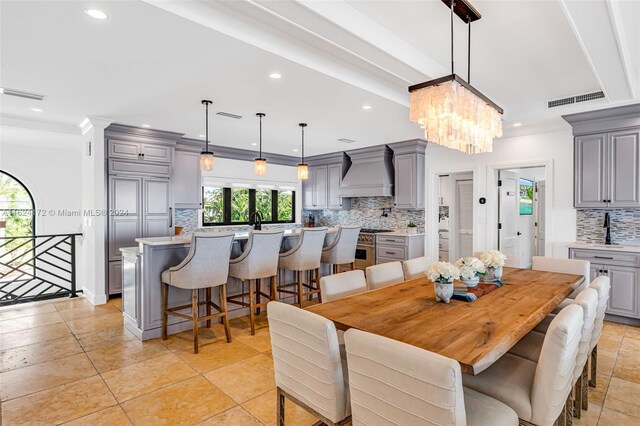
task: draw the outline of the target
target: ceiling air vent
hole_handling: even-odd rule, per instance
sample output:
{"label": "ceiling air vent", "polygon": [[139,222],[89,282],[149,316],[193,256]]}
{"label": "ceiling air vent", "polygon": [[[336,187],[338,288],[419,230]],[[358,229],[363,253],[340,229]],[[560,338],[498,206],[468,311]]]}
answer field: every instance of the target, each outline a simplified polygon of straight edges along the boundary
{"label": "ceiling air vent", "polygon": [[605,97],[603,91],[598,91],[559,99],[551,100],[547,102],[547,107],[550,108],[558,107],[577,103],[601,99]]}
{"label": "ceiling air vent", "polygon": [[7,88],[0,88],[0,93],[5,95],[18,97],[33,100],[43,101],[45,99],[45,95],[36,94]]}
{"label": "ceiling air vent", "polygon": [[216,115],[234,119],[242,119],[242,117],[243,116],[230,113],[224,112],[217,112]]}
{"label": "ceiling air vent", "polygon": [[338,142],[347,143],[355,143],[356,141],[351,139],[345,138],[341,138],[337,139]]}

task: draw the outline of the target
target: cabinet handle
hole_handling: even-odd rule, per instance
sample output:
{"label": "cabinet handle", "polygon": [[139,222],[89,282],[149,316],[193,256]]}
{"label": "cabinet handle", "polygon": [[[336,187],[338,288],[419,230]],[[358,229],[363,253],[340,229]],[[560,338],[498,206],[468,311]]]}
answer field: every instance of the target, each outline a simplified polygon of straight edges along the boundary
{"label": "cabinet handle", "polygon": [[613,260],[613,257],[599,256],[594,256],[595,258],[600,259],[604,259]]}
{"label": "cabinet handle", "polygon": [[391,252],[387,251],[384,253],[391,255],[397,254],[395,252]]}
{"label": "cabinet handle", "polygon": [[170,206],[169,210],[170,220],[169,224],[169,228],[173,227],[173,222],[172,209]]}

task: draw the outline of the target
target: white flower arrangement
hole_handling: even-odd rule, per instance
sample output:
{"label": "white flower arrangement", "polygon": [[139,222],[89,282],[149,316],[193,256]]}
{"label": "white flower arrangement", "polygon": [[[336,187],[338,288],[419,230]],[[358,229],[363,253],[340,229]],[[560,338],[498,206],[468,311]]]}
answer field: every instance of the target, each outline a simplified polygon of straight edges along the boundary
{"label": "white flower arrangement", "polygon": [[460,274],[461,279],[467,280],[471,280],[486,273],[486,268],[484,264],[478,258],[472,257],[464,257],[456,261],[455,266],[459,268]]}
{"label": "white flower arrangement", "polygon": [[455,266],[448,262],[437,262],[432,264],[431,264],[426,273],[427,277],[433,282],[454,280],[460,278],[460,273],[459,269]]}
{"label": "white flower arrangement", "polygon": [[482,262],[486,267],[499,268],[504,266],[506,259],[506,255],[497,250],[490,250],[483,253],[480,258]]}

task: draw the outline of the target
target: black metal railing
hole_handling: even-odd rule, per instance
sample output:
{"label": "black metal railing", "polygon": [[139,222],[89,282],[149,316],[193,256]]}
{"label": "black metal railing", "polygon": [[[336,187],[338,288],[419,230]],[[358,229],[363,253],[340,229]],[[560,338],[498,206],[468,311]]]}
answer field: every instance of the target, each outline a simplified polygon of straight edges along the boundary
{"label": "black metal railing", "polygon": [[78,291],[76,284],[76,239],[81,233],[68,234],[9,237],[0,237],[0,306],[67,296],[76,298]]}

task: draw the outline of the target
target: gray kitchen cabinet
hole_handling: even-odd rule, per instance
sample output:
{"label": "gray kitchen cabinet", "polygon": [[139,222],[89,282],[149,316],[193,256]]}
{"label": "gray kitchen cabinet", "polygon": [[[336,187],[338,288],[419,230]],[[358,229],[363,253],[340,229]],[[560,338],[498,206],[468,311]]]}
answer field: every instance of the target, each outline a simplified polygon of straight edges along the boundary
{"label": "gray kitchen cabinet", "polygon": [[314,209],[314,198],[315,182],[314,184],[315,178],[315,174],[310,168],[308,178],[308,179],[302,181],[302,190],[303,194],[302,205],[303,209],[310,210]]}
{"label": "gray kitchen cabinet", "polygon": [[171,197],[171,181],[167,178],[120,176],[115,175],[108,178],[109,189],[108,193],[109,208],[112,212],[108,221],[108,230],[109,294],[120,293],[122,284],[121,269],[121,248],[135,246],[135,239],[141,237],[165,236],[174,234],[173,225]]}
{"label": "gray kitchen cabinet", "polygon": [[339,189],[342,179],[342,171],[343,169],[342,164],[332,164],[327,166],[328,168],[328,177],[327,196],[328,202],[327,209],[349,209],[351,206],[351,198],[344,198],[339,196]]}
{"label": "gray kitchen cabinet", "polygon": [[129,322],[139,328],[141,324],[140,299],[141,281],[141,255],[138,247],[132,247],[122,250],[122,275],[122,309],[125,322]]}
{"label": "gray kitchen cabinet", "polygon": [[202,187],[201,184],[201,173],[199,163],[200,153],[176,150],[174,156],[172,181],[174,198],[174,204],[176,208],[201,208]]}
{"label": "gray kitchen cabinet", "polygon": [[328,184],[328,166],[314,166],[309,169],[313,169],[314,177],[314,181],[313,202],[314,208],[319,209],[326,209],[328,206],[328,190],[327,192]]}
{"label": "gray kitchen cabinet", "polygon": [[607,195],[606,162],[605,158],[607,141],[606,134],[596,134],[577,137],[575,138],[574,147],[574,166],[575,182],[574,195],[575,207],[592,208],[603,207],[607,207]]}
{"label": "gray kitchen cabinet", "polygon": [[629,208],[640,207],[640,128],[608,133],[608,155],[609,185],[607,198],[609,207],[618,208]]}
{"label": "gray kitchen cabinet", "polygon": [[605,275],[609,276],[611,283],[610,297],[608,303],[607,313],[629,317],[639,318],[639,313],[638,288],[640,285],[640,269],[630,267],[609,265],[611,266],[604,266]]}
{"label": "gray kitchen cabinet", "polygon": [[387,233],[376,234],[375,255],[375,264],[397,261],[402,261],[423,256],[424,254],[424,234],[408,235],[402,235]]}
{"label": "gray kitchen cabinet", "polygon": [[169,179],[157,178],[144,178],[143,183],[143,236],[147,237],[164,236],[173,234],[173,210],[171,202],[171,183]]}
{"label": "gray kitchen cabinet", "polygon": [[113,139],[108,139],[108,158],[119,158],[143,161],[163,162],[167,163],[171,162],[172,147],[170,146],[155,144],[150,144],[128,141]]}
{"label": "gray kitchen cabinet", "polygon": [[394,201],[396,209],[423,209],[425,206],[424,194],[425,190],[425,154],[426,142],[418,140],[390,144],[389,146],[394,152],[393,158],[394,166]]}
{"label": "gray kitchen cabinet", "polygon": [[109,280],[108,286],[108,290],[110,295],[123,293],[122,292],[123,285],[122,280],[122,260],[112,261],[108,262],[108,272],[109,276],[114,278]]}
{"label": "gray kitchen cabinet", "polygon": [[571,248],[569,252],[569,258],[585,260],[590,262],[590,281],[599,276],[604,275],[609,277],[611,287],[606,314],[640,319],[640,254],[610,250],[575,249]]}

